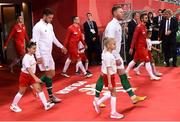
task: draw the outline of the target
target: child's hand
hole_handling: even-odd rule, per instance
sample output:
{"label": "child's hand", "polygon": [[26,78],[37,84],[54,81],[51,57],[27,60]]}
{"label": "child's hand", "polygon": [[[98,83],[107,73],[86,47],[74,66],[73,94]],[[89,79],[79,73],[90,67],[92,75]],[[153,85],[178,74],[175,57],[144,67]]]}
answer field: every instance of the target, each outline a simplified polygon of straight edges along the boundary
{"label": "child's hand", "polygon": [[37,78],[34,80],[38,83],[39,83],[43,82],[38,78]]}
{"label": "child's hand", "polygon": [[112,84],[110,82],[108,85],[108,88],[111,92],[112,90]]}
{"label": "child's hand", "polygon": [[123,63],[119,60],[116,60],[116,65],[119,66]]}
{"label": "child's hand", "polygon": [[64,54],[68,53],[67,52],[67,50],[64,46],[62,49],[61,47],[61,52]]}
{"label": "child's hand", "polygon": [[37,64],[43,64],[43,62],[42,58],[38,58],[37,60]]}
{"label": "child's hand", "polygon": [[161,53],[161,50],[159,49],[156,50],[158,51],[156,52]]}

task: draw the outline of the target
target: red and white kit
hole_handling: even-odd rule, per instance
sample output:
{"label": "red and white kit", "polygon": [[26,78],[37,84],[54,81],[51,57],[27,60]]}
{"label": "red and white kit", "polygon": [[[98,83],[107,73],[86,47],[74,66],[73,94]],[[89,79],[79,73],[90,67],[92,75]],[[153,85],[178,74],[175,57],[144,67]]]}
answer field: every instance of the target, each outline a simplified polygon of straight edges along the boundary
{"label": "red and white kit", "polygon": [[78,52],[78,45],[80,41],[82,42],[85,47],[86,44],[83,39],[82,34],[80,27],[81,26],[70,25],[68,28],[65,40],[64,45],[68,50],[70,59],[74,62],[78,60],[77,59],[81,58],[80,57],[79,53]]}
{"label": "red and white kit", "polygon": [[140,23],[136,28],[134,33],[133,38],[131,45],[131,49],[135,49],[133,48],[135,47],[136,52],[135,50],[134,61],[137,62],[137,61],[144,62],[149,62],[150,60],[147,48],[146,37],[147,39],[147,33],[146,26],[144,24]]}
{"label": "red and white kit", "polygon": [[34,55],[25,54],[25,56],[23,58],[22,62],[22,66],[20,75],[19,80],[19,86],[24,87],[22,86],[27,87],[30,85],[34,84],[35,82],[34,78],[31,76],[27,70],[27,68],[31,68],[33,73],[35,74],[36,70],[36,61]]}
{"label": "red and white kit", "polygon": [[115,81],[115,74],[117,73],[116,60],[113,54],[107,51],[103,51],[102,56],[102,64],[101,71],[103,74],[103,80],[106,87],[108,87],[108,83],[107,72],[107,68],[110,67],[111,69],[110,68],[111,82],[112,86],[114,87],[116,86]]}
{"label": "red and white kit", "polygon": [[28,35],[27,34],[26,29],[24,24],[20,25],[19,24],[15,24],[12,29],[9,35],[8,36],[8,37],[5,42],[4,46],[5,48],[8,44],[8,43],[12,37],[14,37],[14,41],[15,47],[17,54],[18,57],[20,57],[24,56],[25,52],[25,40],[28,41],[29,39]]}

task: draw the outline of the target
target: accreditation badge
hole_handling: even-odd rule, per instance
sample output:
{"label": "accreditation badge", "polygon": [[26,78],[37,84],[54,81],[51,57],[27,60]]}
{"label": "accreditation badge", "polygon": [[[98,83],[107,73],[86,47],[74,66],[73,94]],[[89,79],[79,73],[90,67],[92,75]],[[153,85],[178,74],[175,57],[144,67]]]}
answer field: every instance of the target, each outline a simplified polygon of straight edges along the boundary
{"label": "accreditation badge", "polygon": [[90,32],[94,34],[96,33],[94,29],[90,29]]}

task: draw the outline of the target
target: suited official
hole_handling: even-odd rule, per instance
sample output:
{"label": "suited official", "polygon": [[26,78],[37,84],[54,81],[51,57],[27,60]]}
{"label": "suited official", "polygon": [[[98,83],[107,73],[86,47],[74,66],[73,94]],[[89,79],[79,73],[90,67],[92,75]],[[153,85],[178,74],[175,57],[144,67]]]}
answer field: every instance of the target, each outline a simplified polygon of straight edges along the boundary
{"label": "suited official", "polygon": [[177,18],[172,16],[172,11],[170,9],[166,9],[168,10],[165,10],[164,14],[166,19],[165,19],[161,21],[160,30],[161,28],[160,33],[160,39],[162,40],[162,44],[163,48],[164,56],[166,64],[167,67],[171,66],[170,65],[169,59],[172,57],[173,59],[172,66],[176,67],[177,58],[176,51],[176,43],[177,45],[176,38],[176,33],[178,30],[178,23]]}
{"label": "suited official", "polygon": [[153,25],[154,27],[153,28],[151,40],[158,40],[158,37],[160,28],[160,24],[163,19],[165,19],[162,15],[162,9],[159,9],[158,12],[158,16],[154,17],[153,21]]}
{"label": "suited official", "polygon": [[[99,64],[101,63],[101,46],[99,38],[97,25],[95,21],[92,20],[92,15],[91,13],[87,13],[87,21],[83,24],[85,35],[85,40],[88,47],[87,52],[87,54],[89,61],[90,64],[94,63]],[[93,55],[94,53],[96,57],[93,57]]]}

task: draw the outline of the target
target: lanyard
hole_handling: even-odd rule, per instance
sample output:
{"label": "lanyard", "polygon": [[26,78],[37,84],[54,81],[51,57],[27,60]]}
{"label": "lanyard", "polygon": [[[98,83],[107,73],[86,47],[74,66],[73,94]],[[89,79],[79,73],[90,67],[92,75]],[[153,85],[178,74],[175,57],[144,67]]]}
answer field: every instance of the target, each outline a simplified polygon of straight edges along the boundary
{"label": "lanyard", "polygon": [[94,29],[94,26],[92,21],[88,21],[88,24],[90,29]]}

